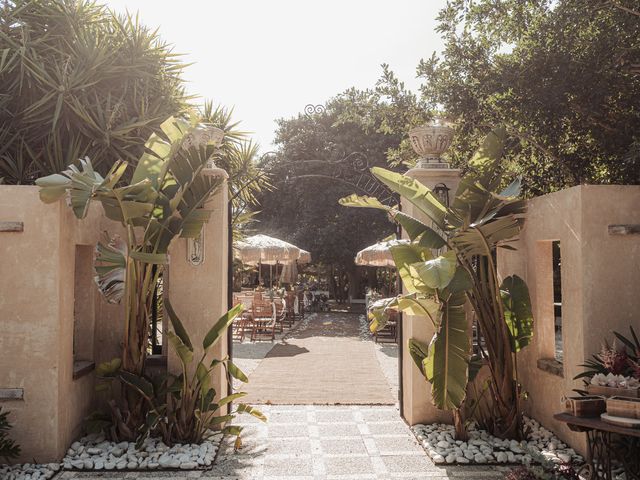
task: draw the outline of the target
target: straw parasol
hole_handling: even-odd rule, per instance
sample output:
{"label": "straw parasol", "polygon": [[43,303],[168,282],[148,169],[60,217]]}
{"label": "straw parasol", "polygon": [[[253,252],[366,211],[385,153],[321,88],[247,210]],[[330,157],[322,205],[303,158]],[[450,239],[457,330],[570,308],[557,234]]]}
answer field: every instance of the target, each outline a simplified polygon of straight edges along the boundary
{"label": "straw parasol", "polygon": [[261,234],[257,234],[235,243],[236,256],[245,264],[255,265],[260,264],[267,264],[271,265],[289,263],[299,259],[301,250],[292,244],[276,238]]}
{"label": "straw parasol", "polygon": [[358,252],[355,259],[355,263],[362,266],[385,267],[395,267],[390,248],[393,246],[410,244],[408,240],[385,240],[387,241],[382,241],[368,247]]}
{"label": "straw parasol", "polygon": [[[272,265],[295,265],[295,262],[300,258],[302,250],[292,244],[282,240],[262,234],[258,234],[235,243],[234,248],[236,258],[240,259],[243,264],[253,265],[257,265],[259,270],[260,275],[262,265],[270,265],[270,273]],[[270,281],[273,282],[273,278],[270,274]]]}
{"label": "straw parasol", "polygon": [[299,264],[306,264],[311,262],[311,253],[305,250],[301,249],[300,250],[300,255],[296,262]]}

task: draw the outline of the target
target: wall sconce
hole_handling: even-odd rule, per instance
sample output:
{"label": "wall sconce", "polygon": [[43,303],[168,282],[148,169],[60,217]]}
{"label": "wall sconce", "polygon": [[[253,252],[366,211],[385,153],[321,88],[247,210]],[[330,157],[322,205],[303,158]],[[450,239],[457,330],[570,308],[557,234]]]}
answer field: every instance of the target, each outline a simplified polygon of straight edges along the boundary
{"label": "wall sconce", "polygon": [[448,208],[449,206],[449,193],[450,189],[443,183],[437,183],[434,188],[433,191],[435,195],[444,206]]}
{"label": "wall sconce", "polygon": [[193,266],[199,266],[203,264],[205,259],[205,255],[204,238],[205,234],[204,225],[198,237],[194,238],[187,238],[187,261]]}

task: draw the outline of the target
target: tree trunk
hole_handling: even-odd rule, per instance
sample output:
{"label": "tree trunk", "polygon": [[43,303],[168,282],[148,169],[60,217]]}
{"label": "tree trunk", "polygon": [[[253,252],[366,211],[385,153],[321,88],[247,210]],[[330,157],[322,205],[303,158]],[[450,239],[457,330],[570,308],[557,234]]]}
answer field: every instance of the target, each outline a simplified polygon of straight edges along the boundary
{"label": "tree trunk", "polygon": [[464,411],[464,404],[459,408],[452,411],[453,415],[453,419],[455,430],[455,440],[468,441],[468,433],[465,426]]}

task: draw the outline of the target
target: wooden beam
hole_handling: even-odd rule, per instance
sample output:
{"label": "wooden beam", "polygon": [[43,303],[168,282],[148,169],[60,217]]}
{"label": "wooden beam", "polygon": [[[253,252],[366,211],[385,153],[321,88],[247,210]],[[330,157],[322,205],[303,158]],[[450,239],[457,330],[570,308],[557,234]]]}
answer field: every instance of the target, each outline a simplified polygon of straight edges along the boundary
{"label": "wooden beam", "polygon": [[23,388],[0,388],[0,400],[22,400],[24,396],[24,392]]}
{"label": "wooden beam", "polygon": [[640,224],[618,224],[614,225],[608,225],[608,233],[611,235],[625,235],[640,234]]}
{"label": "wooden beam", "polygon": [[23,222],[11,221],[0,221],[0,232],[23,232],[24,228],[24,224]]}

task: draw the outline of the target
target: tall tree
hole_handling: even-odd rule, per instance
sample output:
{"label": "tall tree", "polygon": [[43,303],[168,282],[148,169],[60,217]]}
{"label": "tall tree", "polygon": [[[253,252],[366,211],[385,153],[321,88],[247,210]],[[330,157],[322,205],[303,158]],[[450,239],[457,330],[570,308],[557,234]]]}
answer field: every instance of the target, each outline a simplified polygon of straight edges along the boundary
{"label": "tall tree", "polygon": [[509,0],[498,2],[491,0],[450,0],[438,16],[438,29],[445,41],[444,52],[419,63],[418,73],[425,81],[422,89],[423,99],[430,108],[439,108],[454,118],[457,124],[457,134],[449,154],[453,163],[463,165],[481,136],[493,125],[502,122],[519,141],[509,152],[507,168],[524,176],[524,186],[528,194],[539,194],[582,183],[640,183],[640,17],[637,10],[628,7],[635,2],[591,0]]}
{"label": "tall tree", "polygon": [[183,65],[179,59],[154,31],[139,23],[137,17],[116,15],[102,5],[86,0],[15,0],[3,3],[0,14],[0,175],[8,183],[32,183],[37,177],[61,171],[72,163],[78,164],[78,159],[89,156],[97,170],[104,174],[118,158],[134,163],[142,155],[145,141],[167,118],[184,110],[186,102],[181,76]]}
{"label": "tall tree", "polygon": [[387,166],[386,152],[400,143],[400,135],[379,132],[376,124],[366,129],[361,123],[347,120],[345,114],[367,101],[352,89],[328,102],[323,112],[279,120],[276,138],[277,151],[263,166],[270,175],[275,190],[258,195],[262,210],[257,216],[261,232],[282,238],[310,251],[315,261],[332,268],[338,281],[334,286],[339,290],[349,285],[354,295],[358,285],[354,258],[357,251],[393,233],[394,225],[374,212],[351,211],[340,207],[337,200],[359,188],[353,184],[366,185],[370,166]]}

